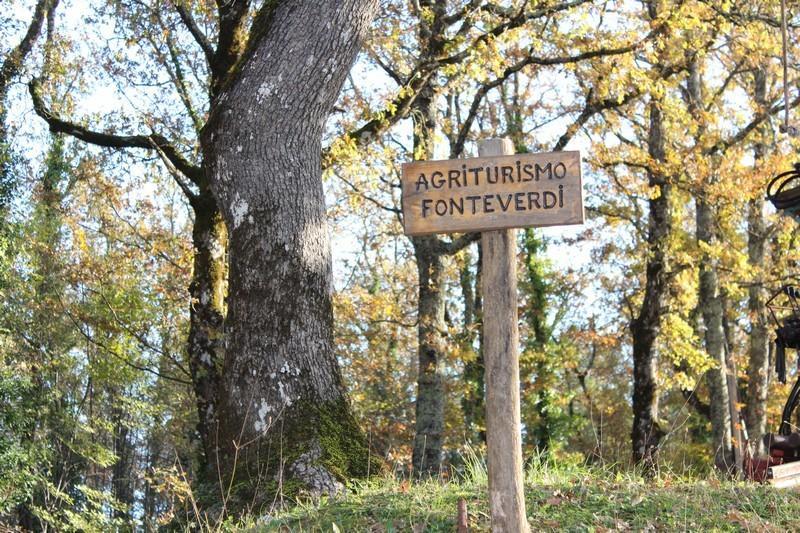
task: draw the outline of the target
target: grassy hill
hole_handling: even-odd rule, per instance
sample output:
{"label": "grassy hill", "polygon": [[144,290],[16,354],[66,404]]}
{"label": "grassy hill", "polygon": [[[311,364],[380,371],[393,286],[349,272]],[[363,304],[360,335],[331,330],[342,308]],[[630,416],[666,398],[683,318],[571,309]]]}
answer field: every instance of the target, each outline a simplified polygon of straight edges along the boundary
{"label": "grassy hill", "polygon": [[[800,490],[780,489],[740,482],[722,481],[713,476],[680,477],[665,473],[650,482],[635,474],[604,469],[576,466],[558,467],[535,465],[526,474],[526,497],[529,521],[533,531],[627,531],[800,531]],[[489,521],[485,471],[481,464],[474,464],[462,481],[434,480],[418,484],[397,481],[389,477],[354,487],[346,496],[316,503],[300,504],[277,515],[262,518],[246,529],[261,531],[343,532],[350,531],[388,532],[455,531],[457,502],[461,497],[467,501],[470,531],[489,531]]]}

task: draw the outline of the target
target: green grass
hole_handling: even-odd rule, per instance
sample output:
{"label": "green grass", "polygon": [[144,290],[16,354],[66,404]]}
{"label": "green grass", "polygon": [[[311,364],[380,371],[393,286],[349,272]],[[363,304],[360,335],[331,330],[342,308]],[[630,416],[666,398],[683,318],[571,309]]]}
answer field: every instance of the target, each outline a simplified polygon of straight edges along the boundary
{"label": "green grass", "polygon": [[[698,531],[800,531],[800,491],[789,489],[776,490],[770,487],[740,482],[719,481],[711,475],[701,479],[664,475],[649,481],[635,474],[578,466],[555,467],[536,464],[527,471],[525,486],[528,519],[533,531],[606,531],[613,530]],[[458,498],[466,498],[471,531],[489,531],[489,522],[485,472],[480,465],[473,465],[465,480],[446,482],[435,480],[417,484],[403,483],[390,478],[377,479],[352,488],[347,495],[334,500],[301,504],[272,517],[264,517],[247,529],[251,531],[345,532],[356,531],[385,532],[454,531]]]}

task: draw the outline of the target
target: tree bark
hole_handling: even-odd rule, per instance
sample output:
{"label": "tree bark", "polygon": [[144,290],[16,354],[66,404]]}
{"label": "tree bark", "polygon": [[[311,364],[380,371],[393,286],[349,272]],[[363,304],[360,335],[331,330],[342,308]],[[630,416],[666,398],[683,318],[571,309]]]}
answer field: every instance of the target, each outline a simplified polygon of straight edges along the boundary
{"label": "tree bark", "polygon": [[[770,375],[768,319],[766,304],[767,296],[764,286],[763,272],[768,233],[764,210],[764,200],[760,190],[754,197],[748,201],[748,262],[755,274],[748,289],[748,308],[751,327],[750,332],[749,357],[747,369],[748,383],[745,407],[745,420],[750,444],[756,456],[763,452],[762,437],[766,431],[766,418],[767,396]],[[764,107],[768,105],[766,94],[767,77],[764,68],[755,71],[755,86],[754,97],[759,106]],[[759,166],[767,150],[766,144],[760,140],[754,146],[755,167]]]}
{"label": "tree bark", "polygon": [[[462,377],[465,387],[465,392],[462,401],[462,410],[464,418],[464,424],[469,440],[475,444],[485,443],[485,418],[484,363],[483,352],[480,332],[482,323],[481,314],[480,284],[481,270],[480,262],[481,258],[480,247],[476,274],[472,276],[472,254],[467,250],[464,264],[461,273],[462,294],[464,299],[464,329],[462,343],[462,352],[471,354],[469,360],[465,362]],[[476,336],[480,344],[476,349],[475,345]]]}
{"label": "tree bark", "polygon": [[[443,359],[446,348],[445,330],[445,300],[444,255],[440,250],[438,237],[434,236],[411,237],[417,263],[419,288],[418,309],[418,369],[415,428],[412,456],[414,474],[419,477],[439,475],[443,444],[445,394],[443,376]],[[413,143],[415,160],[433,159],[437,118],[435,101],[437,92],[430,82],[422,88],[413,106],[412,116],[414,128]],[[429,10],[433,18],[429,21],[421,14],[418,30],[418,40],[422,58],[434,59],[443,48],[442,19],[446,13],[446,0],[422,0],[419,6]]]}
{"label": "tree bark", "polygon": [[[706,377],[708,387],[712,432],[712,444],[716,466],[719,470],[727,472],[734,466],[731,436],[732,432],[727,381],[728,364],[725,355],[725,340],[722,317],[723,311],[716,261],[704,252],[700,262],[699,281],[699,305],[705,329],[705,346],[709,357],[715,362],[716,366],[707,372]],[[705,198],[698,196],[696,208],[697,240],[709,246],[715,246],[717,239],[714,227],[716,214]]]}
{"label": "tree bark", "polygon": [[417,263],[419,290],[418,313],[418,371],[415,428],[412,462],[416,476],[437,475],[440,471],[444,428],[444,412],[445,400],[443,376],[443,358],[446,348],[445,334],[444,277],[443,256],[434,250],[437,237],[424,236],[412,238]]}
{"label": "tree bark", "polygon": [[[134,451],[130,436],[130,429],[126,423],[123,410],[115,403],[111,412],[113,423],[113,451],[117,458],[112,469],[112,477],[111,492],[116,501],[125,507],[121,509],[114,509],[114,518],[121,520],[126,524],[130,522],[134,500]],[[112,401],[116,401],[116,391],[112,391]]]}
{"label": "tree bark", "polygon": [[191,299],[188,344],[188,357],[198,416],[197,428],[203,451],[201,470],[203,481],[210,484],[217,480],[217,472],[211,469],[218,453],[216,438],[218,426],[218,411],[220,371],[224,355],[223,323],[224,319],[227,276],[226,260],[227,232],[224,222],[210,191],[205,189],[191,201],[195,217],[192,233],[194,255],[192,280],[189,289]]}
{"label": "tree bark", "polygon": [[377,6],[375,0],[333,0],[317,2],[289,1],[266,3],[255,19],[247,49],[235,73],[215,100],[201,139],[209,181],[228,227],[230,260],[228,311],[225,326],[226,349],[219,407],[220,466],[235,491],[229,495],[228,508],[264,502],[276,495],[304,490],[313,494],[336,493],[341,489],[340,478],[366,473],[368,453],[365,440],[351,415],[332,344],[332,264],[321,177],[321,139],[323,127]]}
{"label": "tree bark", "polygon": [[[671,208],[671,183],[655,166],[648,176],[650,186],[658,190],[649,199],[645,293],[639,313],[631,322],[633,364],[633,413],[632,442],[634,462],[651,471],[657,468],[657,454],[660,441],[664,434],[658,424],[657,359],[654,345],[661,325],[669,278],[668,241],[672,231]],[[663,117],[659,101],[651,101],[649,108],[649,124],[648,153],[656,165],[665,161],[665,143]]]}
{"label": "tree bark", "polygon": [[[535,418],[526,422],[531,439],[539,454],[546,454],[553,434],[553,422],[551,414],[551,396],[554,384],[554,362],[547,348],[551,333],[550,328],[547,323],[547,283],[545,277],[545,268],[542,257],[545,244],[531,227],[524,231],[524,243],[526,270],[527,277],[526,281],[528,301],[525,315],[530,331],[526,348],[531,352],[529,356],[534,358],[532,369],[529,361],[527,377],[523,365],[522,376],[523,386],[532,385],[535,391],[535,397],[533,397]],[[531,369],[535,375],[534,382],[530,383]]]}
{"label": "tree bark", "polygon": [[[717,228],[718,224],[718,214],[707,194],[716,179],[711,174],[701,186],[696,198],[696,238],[701,247],[701,255],[699,268],[698,307],[703,320],[705,345],[708,356],[717,365],[706,373],[706,379],[709,390],[710,419],[712,427],[712,446],[714,451],[715,465],[720,471],[729,472],[735,465],[732,444],[732,420],[728,381],[729,368],[726,353],[726,339],[724,327],[724,309],[719,280],[717,261],[708,251],[718,244]],[[687,79],[687,106],[690,113],[697,117],[703,108],[703,83],[698,59],[694,58],[689,64],[689,75]],[[701,122],[695,135],[698,145],[702,144],[705,125]]]}

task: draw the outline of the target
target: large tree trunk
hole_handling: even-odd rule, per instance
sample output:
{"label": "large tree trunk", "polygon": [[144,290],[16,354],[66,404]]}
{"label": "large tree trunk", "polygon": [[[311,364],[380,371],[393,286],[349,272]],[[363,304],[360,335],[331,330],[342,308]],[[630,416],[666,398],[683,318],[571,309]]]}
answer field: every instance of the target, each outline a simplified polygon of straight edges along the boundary
{"label": "large tree trunk", "polygon": [[340,491],[339,478],[366,473],[368,453],[366,443],[350,411],[332,344],[332,264],[321,177],[321,139],[323,127],[368,26],[376,4],[375,0],[333,0],[314,2],[290,0],[266,3],[256,19],[242,63],[214,103],[201,139],[210,183],[228,227],[230,262],[228,309],[225,337],[226,349],[219,405],[220,466],[236,491],[228,499],[228,508],[270,501],[276,494],[289,495],[301,489],[317,494]]}
{"label": "large tree trunk", "polygon": [[[672,231],[672,223],[670,210],[671,186],[668,179],[659,172],[654,170],[649,173],[649,185],[658,190],[650,197],[647,233],[647,254],[645,286],[645,293],[639,313],[631,322],[633,364],[633,413],[632,442],[634,462],[650,470],[657,468],[657,453],[660,441],[664,434],[658,424],[657,359],[654,345],[660,328],[669,280],[668,241]],[[665,161],[665,145],[663,115],[658,101],[652,101],[649,108],[650,122],[648,145],[649,154],[656,163]]]}
{"label": "large tree trunk", "polygon": [[[764,286],[764,278],[763,271],[768,233],[764,212],[764,200],[762,194],[758,194],[748,202],[748,262],[755,274],[748,289],[748,307],[751,326],[750,333],[749,358],[747,368],[748,384],[745,408],[745,419],[749,440],[755,454],[763,452],[762,437],[766,431],[766,416],[767,396],[770,372],[768,322],[766,304],[767,295]],[[763,68],[755,71],[755,100],[761,106],[766,106],[766,72]],[[758,167],[768,149],[763,141],[758,141],[754,148],[755,165]]]}

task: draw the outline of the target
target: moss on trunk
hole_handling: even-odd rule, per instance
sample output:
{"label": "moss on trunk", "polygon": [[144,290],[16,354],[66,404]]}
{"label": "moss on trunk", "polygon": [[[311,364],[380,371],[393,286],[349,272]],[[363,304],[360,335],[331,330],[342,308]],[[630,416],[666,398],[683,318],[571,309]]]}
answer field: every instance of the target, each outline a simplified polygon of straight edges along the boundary
{"label": "moss on trunk", "polygon": [[[276,420],[264,436],[255,441],[241,444],[237,455],[221,462],[235,468],[225,476],[224,488],[230,487],[229,492],[223,499],[227,513],[247,511],[263,513],[308,497],[332,496],[342,492],[351,479],[360,479],[383,472],[384,466],[380,457],[371,456],[366,440],[345,399],[317,404],[306,402],[295,406],[280,419]],[[219,494],[208,494],[212,501],[219,501]]]}

